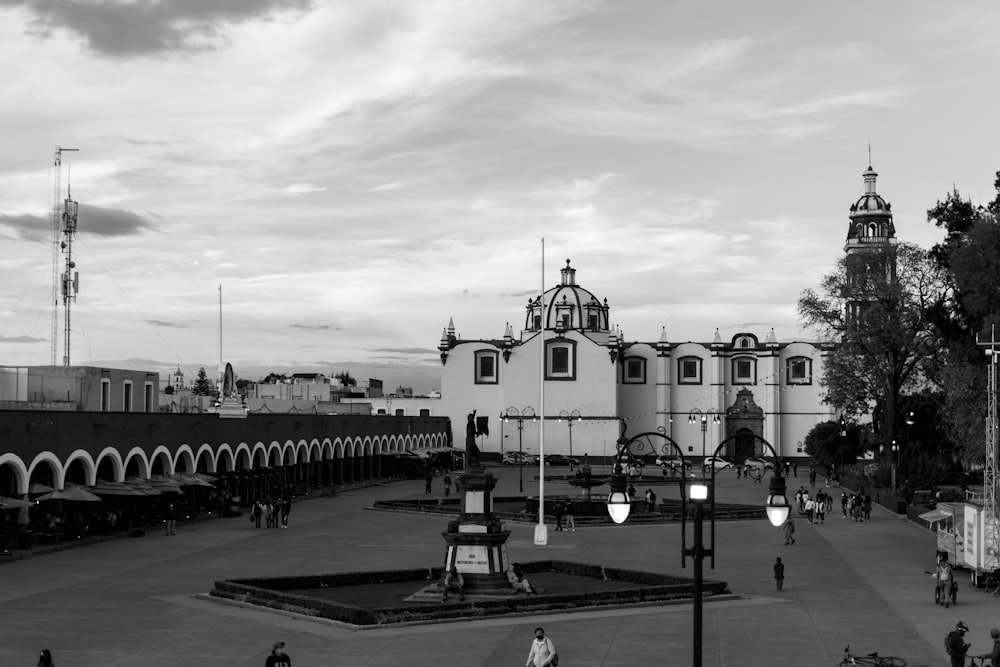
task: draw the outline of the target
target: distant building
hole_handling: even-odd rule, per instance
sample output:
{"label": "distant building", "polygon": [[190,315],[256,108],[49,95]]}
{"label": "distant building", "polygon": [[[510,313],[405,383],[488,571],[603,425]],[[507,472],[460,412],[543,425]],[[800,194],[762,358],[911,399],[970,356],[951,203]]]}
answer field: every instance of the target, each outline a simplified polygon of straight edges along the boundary
{"label": "distant building", "polygon": [[28,366],[24,367],[0,367],[0,409],[111,412],[159,412],[159,374],[154,372],[81,366]]}

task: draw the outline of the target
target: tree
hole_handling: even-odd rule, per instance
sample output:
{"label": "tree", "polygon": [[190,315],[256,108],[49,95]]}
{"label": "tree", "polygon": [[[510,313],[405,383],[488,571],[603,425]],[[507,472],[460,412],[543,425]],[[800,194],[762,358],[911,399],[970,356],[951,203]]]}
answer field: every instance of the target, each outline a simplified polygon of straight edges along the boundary
{"label": "tree", "polygon": [[344,386],[357,386],[357,380],[351,376],[350,371],[342,371],[337,373],[334,377],[340,381]]}
{"label": "tree", "polygon": [[1000,172],[996,173],[995,186],[999,195],[987,206],[974,205],[955,189],[926,213],[929,221],[946,231],[945,239],[931,250],[931,256],[948,274],[954,289],[955,299],[928,313],[928,319],[939,329],[947,351],[939,380],[943,393],[942,425],[950,440],[961,444],[960,455],[967,462],[980,460],[984,452],[983,421],[986,409],[985,358],[976,341],[977,334],[985,334],[983,341],[1000,334],[988,325],[1000,323]]}
{"label": "tree", "polygon": [[845,424],[843,428],[839,422],[833,421],[827,421],[816,425],[806,437],[803,443],[805,452],[814,460],[821,465],[829,469],[841,469],[845,466],[854,463],[865,450],[866,435],[862,428],[854,424]]}
{"label": "tree", "polygon": [[287,380],[287,375],[283,374],[279,374],[274,372],[271,372],[261,380],[261,384],[275,384],[283,382]]}
{"label": "tree", "polygon": [[882,270],[867,270],[860,279],[850,268],[849,261],[857,262],[857,258],[842,257],[834,271],[823,278],[820,293],[808,288],[800,296],[798,308],[803,321],[827,340],[835,341],[833,350],[828,355],[821,384],[827,401],[847,415],[866,414],[872,405],[881,406],[884,423],[879,430],[880,438],[888,442],[896,437],[900,395],[923,387],[937,376],[940,364],[941,348],[935,327],[927,320],[926,313],[951,299],[951,291],[944,272],[926,251],[911,243],[884,248],[873,248],[864,255],[865,266]]}
{"label": "tree", "polygon": [[174,390],[173,386],[168,384],[164,389],[164,394],[169,395],[170,395],[174,394]]}
{"label": "tree", "polygon": [[204,367],[201,367],[198,372],[192,390],[192,395],[203,396],[210,396],[213,392]]}

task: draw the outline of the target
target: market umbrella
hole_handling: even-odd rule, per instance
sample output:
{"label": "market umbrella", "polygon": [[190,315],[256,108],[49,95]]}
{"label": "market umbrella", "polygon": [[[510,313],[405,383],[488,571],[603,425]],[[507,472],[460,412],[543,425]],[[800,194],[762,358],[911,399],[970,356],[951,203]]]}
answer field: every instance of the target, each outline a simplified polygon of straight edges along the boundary
{"label": "market umbrella", "polygon": [[100,496],[145,496],[143,492],[121,482],[115,482],[98,480],[97,485],[90,490]]}
{"label": "market umbrella", "polygon": [[57,490],[39,497],[38,501],[55,500],[77,501],[84,502],[99,502],[101,499],[96,495],[79,486],[70,485],[61,490]]}
{"label": "market umbrella", "polygon": [[163,476],[164,475],[152,475],[148,481],[151,486],[162,493],[184,494],[183,489],[180,489],[180,483],[176,481]]}
{"label": "market umbrella", "polygon": [[28,490],[28,494],[32,495],[49,493],[55,491],[54,488],[45,484],[34,482],[29,485]]}
{"label": "market umbrella", "polygon": [[134,489],[139,491],[145,495],[150,496],[161,495],[161,492],[155,488],[147,481],[135,476],[131,476],[126,478],[124,483]]}
{"label": "market umbrella", "polygon": [[0,508],[5,509],[12,509],[17,508],[21,509],[34,507],[34,503],[30,501],[26,501],[12,498],[0,497]]}
{"label": "market umbrella", "polygon": [[196,474],[182,473],[175,473],[168,477],[181,485],[190,486],[213,487],[213,485]]}

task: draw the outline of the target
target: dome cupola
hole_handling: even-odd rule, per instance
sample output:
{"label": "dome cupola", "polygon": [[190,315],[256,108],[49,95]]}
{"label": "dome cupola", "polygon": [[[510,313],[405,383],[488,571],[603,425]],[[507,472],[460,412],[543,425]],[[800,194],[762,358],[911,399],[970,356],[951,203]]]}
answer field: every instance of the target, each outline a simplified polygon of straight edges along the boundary
{"label": "dome cupola", "polygon": [[891,204],[885,201],[876,191],[877,172],[869,165],[867,170],[863,173],[864,185],[864,192],[850,207],[850,221],[846,241],[847,247],[868,244],[892,245],[896,243]]}
{"label": "dome cupola", "polygon": [[544,321],[544,328],[561,332],[573,329],[589,333],[593,332],[606,334],[609,330],[608,317],[609,308],[606,299],[602,302],[592,293],[576,284],[576,270],[567,258],[566,265],[561,270],[561,283],[556,287],[544,292],[544,319],[541,310],[541,298],[529,299],[526,309],[527,313],[524,331],[529,332],[537,331]]}

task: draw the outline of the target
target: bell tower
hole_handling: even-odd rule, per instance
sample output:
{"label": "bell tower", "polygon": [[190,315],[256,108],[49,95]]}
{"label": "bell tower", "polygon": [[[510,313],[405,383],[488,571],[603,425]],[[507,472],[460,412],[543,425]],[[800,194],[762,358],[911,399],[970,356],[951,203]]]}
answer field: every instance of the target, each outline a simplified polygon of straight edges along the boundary
{"label": "bell tower", "polygon": [[845,245],[847,277],[848,287],[853,296],[848,300],[846,318],[853,322],[864,314],[865,306],[872,301],[871,285],[893,281],[895,274],[895,262],[890,251],[897,243],[891,207],[876,191],[877,173],[870,164],[863,174],[864,192],[850,208],[849,223]]}

